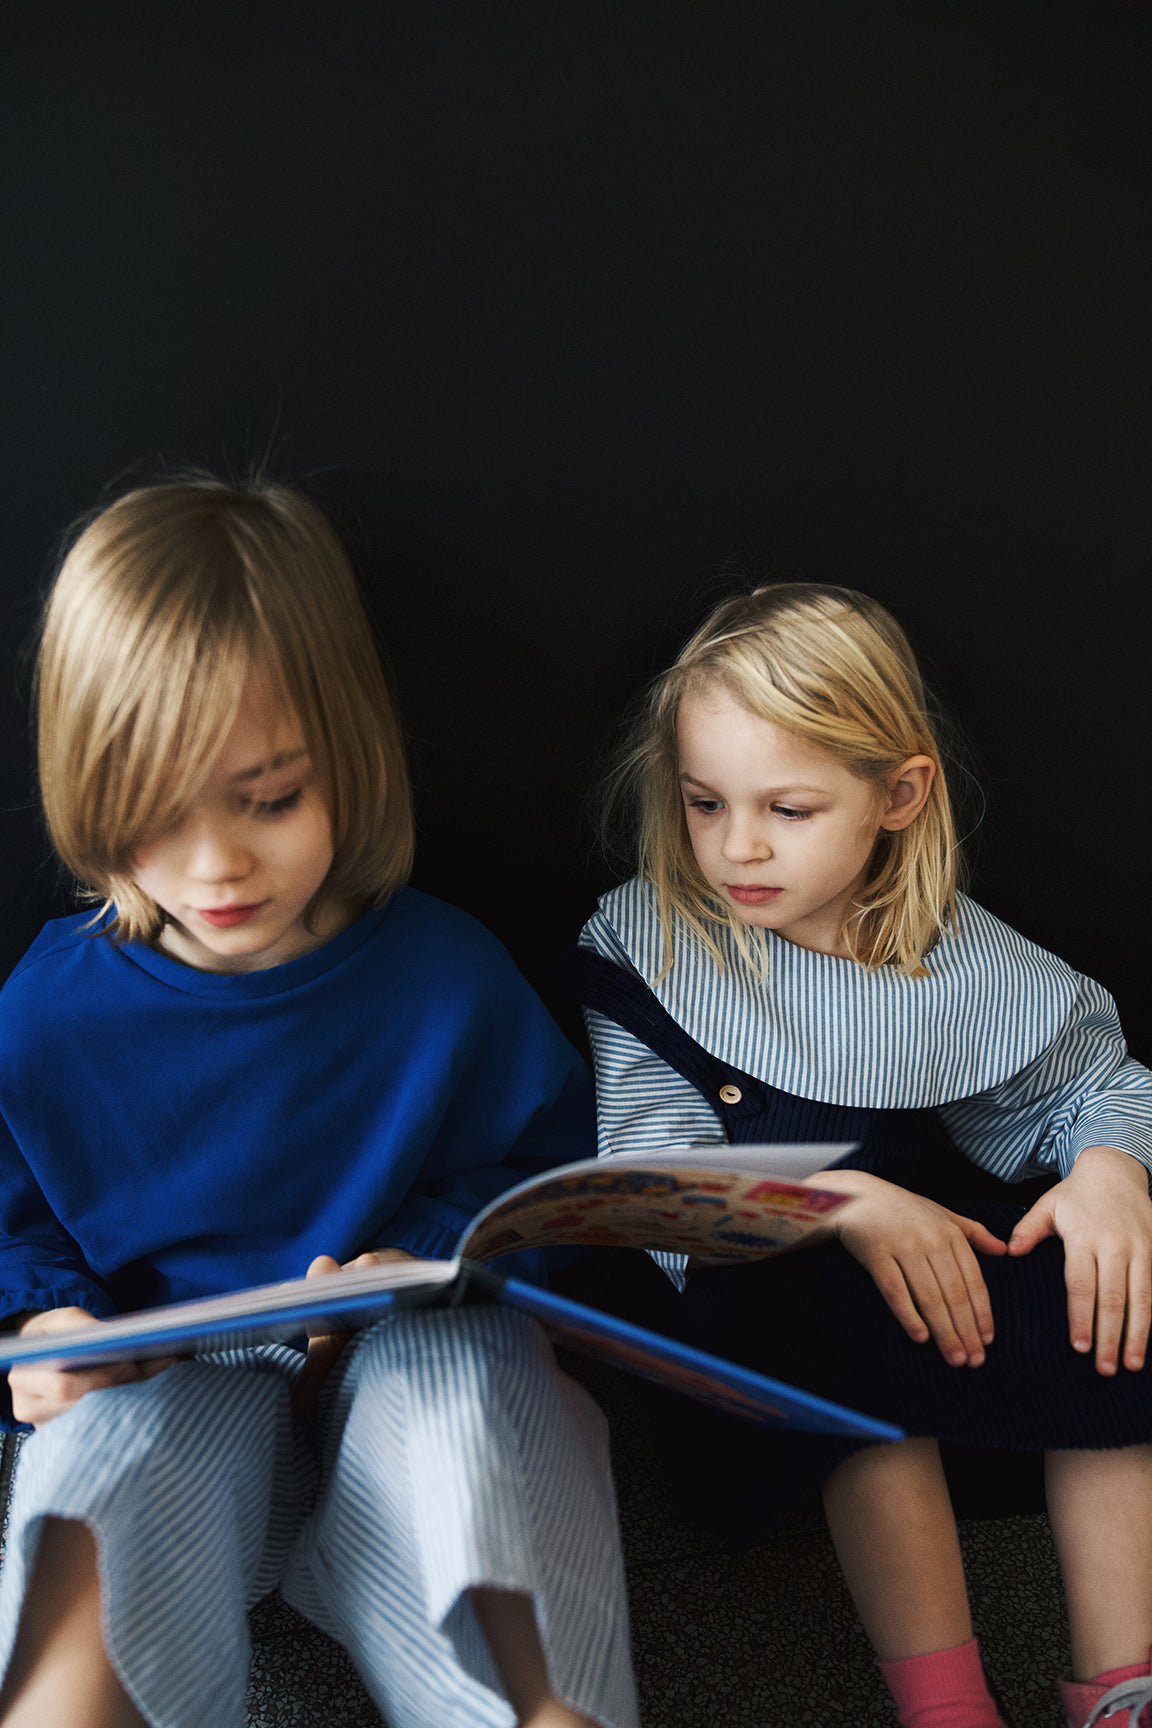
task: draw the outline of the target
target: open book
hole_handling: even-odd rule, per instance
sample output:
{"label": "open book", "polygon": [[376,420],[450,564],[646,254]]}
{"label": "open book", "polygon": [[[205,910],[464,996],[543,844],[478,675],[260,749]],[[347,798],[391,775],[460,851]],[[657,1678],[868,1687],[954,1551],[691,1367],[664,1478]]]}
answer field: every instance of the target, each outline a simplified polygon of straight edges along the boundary
{"label": "open book", "polygon": [[798,1243],[844,1201],[845,1196],[798,1184],[851,1149],[849,1145],[701,1147],[573,1163],[542,1173],[505,1192],[474,1218],[451,1261],[415,1260],[268,1285],[122,1316],[74,1330],[0,1338],[0,1370],[37,1361],[66,1367],[183,1353],[202,1354],[362,1327],[403,1306],[456,1305],[477,1300],[505,1303],[536,1316],[560,1342],[764,1424],[888,1439],[901,1439],[903,1432],[549,1291],[490,1270],[482,1263],[519,1250],[560,1245],[618,1246],[686,1253],[696,1265],[762,1257]]}

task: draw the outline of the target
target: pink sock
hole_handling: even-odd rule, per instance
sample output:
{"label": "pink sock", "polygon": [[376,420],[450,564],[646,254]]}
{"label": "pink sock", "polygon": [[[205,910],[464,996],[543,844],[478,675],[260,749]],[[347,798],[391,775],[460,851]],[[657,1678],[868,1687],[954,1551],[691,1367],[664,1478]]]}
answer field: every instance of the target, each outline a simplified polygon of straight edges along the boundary
{"label": "pink sock", "polygon": [[879,1663],[880,1671],[893,1696],[903,1728],[1004,1728],[987,1688],[975,1637],[963,1644],[942,1651]]}
{"label": "pink sock", "polygon": [[[1102,1672],[1087,1682],[1060,1682],[1060,1690],[1069,1728],[1083,1728],[1092,1710],[1108,1690],[1122,1682],[1148,1676],[1152,1670],[1152,1658],[1144,1662],[1125,1666]],[[1142,1728],[1152,1724],[1152,1704],[1140,1712],[1139,1721]],[[1127,1728],[1129,1709],[1121,1707],[1117,1721]],[[1107,1717],[1104,1722],[1113,1721],[1113,1717]]]}

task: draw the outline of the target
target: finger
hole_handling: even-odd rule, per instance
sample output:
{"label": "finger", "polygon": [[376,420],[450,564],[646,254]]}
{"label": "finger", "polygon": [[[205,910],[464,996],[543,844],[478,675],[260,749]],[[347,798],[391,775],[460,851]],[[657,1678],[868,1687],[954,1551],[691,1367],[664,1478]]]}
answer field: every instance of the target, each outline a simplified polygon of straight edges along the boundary
{"label": "finger", "polygon": [[39,1311],[18,1328],[21,1337],[33,1333],[58,1330],[71,1331],[83,1326],[100,1324],[97,1318],[88,1311],[77,1307],[66,1307]]}
{"label": "finger", "polygon": [[981,1223],[958,1214],[952,1214],[954,1219],[972,1248],[980,1252],[992,1255],[1002,1255],[1007,1252],[1008,1244]]}
{"label": "finger", "polygon": [[951,1366],[978,1365],[983,1361],[983,1349],[965,1281],[953,1255],[948,1261],[936,1262],[927,1259],[906,1269],[912,1296],[938,1348]]}
{"label": "finger", "polygon": [[31,1398],[14,1394],[12,1398],[13,1416],[17,1422],[30,1424],[34,1428],[38,1428],[59,1414],[63,1414],[66,1407],[55,1407],[51,1402],[39,1397]]}
{"label": "finger", "polygon": [[176,1365],[182,1360],[187,1359],[177,1356],[168,1356],[142,1360],[136,1363],[137,1377],[142,1380],[150,1379],[169,1368]]}
{"label": "finger", "polygon": [[82,1371],[68,1370],[14,1370],[10,1377],[13,1411],[18,1420],[31,1422],[35,1425],[64,1413],[90,1392],[102,1390],[126,1383],[135,1377],[132,1363],[118,1363],[106,1368]]}
{"label": "finger", "polygon": [[1128,1269],[1128,1299],[1124,1354],[1124,1367],[1137,1372],[1144,1364],[1150,1327],[1152,1323],[1152,1262],[1145,1253],[1132,1257]]}
{"label": "finger", "polygon": [[322,1254],[314,1258],[307,1269],[306,1276],[310,1278],[335,1273],[341,1270],[340,1264],[331,1256]]}
{"label": "finger", "polygon": [[10,1388],[26,1397],[45,1397],[70,1401],[89,1391],[113,1384],[118,1384],[131,1377],[131,1363],[121,1363],[99,1368],[79,1369],[54,1369],[41,1365],[12,1369],[9,1374]]}
{"label": "finger", "polygon": [[929,1340],[931,1333],[913,1297],[904,1271],[894,1258],[886,1257],[875,1265],[866,1264],[880,1293],[898,1322],[913,1341],[923,1344]]}
{"label": "finger", "polygon": [[[321,1390],[333,1366],[347,1343],[348,1333],[336,1332],[317,1335],[309,1339],[305,1364],[294,1385],[290,1402],[293,1414],[301,1418],[310,1417],[315,1411]],[[309,1278],[321,1277],[340,1272],[341,1267],[334,1257],[322,1254],[312,1260],[305,1275]]]}
{"label": "finger", "polygon": [[1097,1315],[1097,1271],[1095,1256],[1067,1242],[1065,1246],[1065,1277],[1070,1341],[1073,1349],[1084,1355],[1091,1351]]}
{"label": "finger", "polygon": [[1118,1369],[1127,1308],[1127,1258],[1109,1254],[1098,1256],[1096,1266],[1097,1287],[1095,1313],[1096,1369],[1102,1374],[1113,1375]]}
{"label": "finger", "polygon": [[1009,1239],[1008,1251],[1013,1254],[1023,1254],[1029,1252],[1039,1243],[1055,1233],[1053,1210],[1047,1195],[1043,1197],[1018,1221]]}
{"label": "finger", "polygon": [[319,1336],[310,1340],[305,1364],[294,1385],[290,1402],[293,1415],[303,1419],[313,1415],[317,1407],[320,1393],[327,1377],[346,1346],[350,1333],[333,1333]]}
{"label": "finger", "polygon": [[[969,1290],[955,1251],[955,1237],[951,1237],[900,1259],[900,1269],[917,1312],[945,1361],[957,1369],[968,1363],[977,1368],[985,1358]],[[960,1245],[971,1255],[961,1238]]]}
{"label": "finger", "polygon": [[949,1255],[951,1269],[949,1281],[957,1311],[967,1315],[968,1337],[963,1339],[955,1326],[952,1310],[942,1290],[940,1281],[926,1253],[897,1259],[891,1253],[866,1251],[858,1254],[891,1311],[909,1337],[919,1344],[932,1339],[952,1366],[963,1366],[973,1357],[972,1366],[983,1361],[982,1347],[966,1286],[953,1255]]}
{"label": "finger", "polygon": [[974,1255],[970,1252],[957,1255],[957,1262],[966,1286],[968,1301],[975,1320],[977,1332],[981,1345],[986,1347],[994,1341],[995,1329],[989,1293],[982,1273]]}
{"label": "finger", "polygon": [[17,1382],[11,1385],[11,1402],[14,1419],[20,1423],[28,1423],[37,1426],[46,1407],[45,1401],[36,1389],[23,1386]]}
{"label": "finger", "polygon": [[103,1364],[90,1368],[67,1368],[60,1370],[60,1383],[73,1389],[71,1396],[77,1398],[91,1391],[106,1389],[132,1382],[138,1377],[138,1369],[135,1361],[126,1361]]}
{"label": "finger", "polygon": [[[966,1350],[966,1360],[970,1366],[980,1366],[984,1359],[984,1347],[993,1341],[994,1331],[990,1300],[985,1282],[969,1239],[951,1237],[930,1252],[928,1259],[954,1331]],[[957,1217],[957,1224],[973,1225],[974,1221]],[[932,1298],[931,1286],[925,1285],[927,1300]],[[989,1237],[995,1243],[1000,1239]]]}

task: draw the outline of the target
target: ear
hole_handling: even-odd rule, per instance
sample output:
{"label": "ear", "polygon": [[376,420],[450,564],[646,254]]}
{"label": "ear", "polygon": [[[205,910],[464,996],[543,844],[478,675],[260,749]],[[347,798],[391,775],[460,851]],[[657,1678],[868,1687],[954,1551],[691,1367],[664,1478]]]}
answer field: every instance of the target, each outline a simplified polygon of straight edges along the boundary
{"label": "ear", "polygon": [[936,773],[936,762],[924,755],[916,755],[905,760],[887,781],[887,804],[880,820],[880,828],[890,832],[900,831],[910,826],[926,804]]}

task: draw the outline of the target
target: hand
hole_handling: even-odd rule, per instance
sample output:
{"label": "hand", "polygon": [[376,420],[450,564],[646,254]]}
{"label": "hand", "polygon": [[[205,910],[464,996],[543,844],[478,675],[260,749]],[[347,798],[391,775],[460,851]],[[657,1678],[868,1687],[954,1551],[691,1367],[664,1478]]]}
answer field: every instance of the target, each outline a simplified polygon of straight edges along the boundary
{"label": "hand", "polygon": [[1005,1254],[1007,1245],[979,1223],[865,1172],[847,1170],[821,1173],[811,1181],[819,1186],[850,1194],[853,1198],[829,1217],[829,1230],[872,1276],[882,1296],[907,1334],[917,1343],[933,1339],[951,1366],[980,1366],[995,1333],[988,1294],[973,1248],[988,1254]]}
{"label": "hand", "polygon": [[[306,1362],[294,1386],[291,1403],[293,1414],[302,1418],[310,1417],[315,1411],[320,1392],[328,1376],[353,1333],[348,1331],[317,1335],[309,1339]],[[363,1253],[341,1266],[332,1256],[318,1255],[309,1265],[306,1276],[311,1278],[329,1275],[344,1270],[358,1269],[414,1259],[408,1252],[397,1248],[383,1248]]]}
{"label": "hand", "polygon": [[1070,1343],[1075,1350],[1087,1354],[1095,1344],[1095,1367],[1103,1375],[1115,1374],[1120,1363],[1134,1372],[1144,1366],[1152,1307],[1152,1211],[1146,1166],[1130,1155],[1110,1147],[1092,1147],[1080,1153],[1070,1174],[1041,1197],[1013,1230],[1008,1252],[1023,1256],[1048,1236],[1057,1235],[1064,1241]]}
{"label": "hand", "polygon": [[[16,1421],[31,1423],[35,1429],[67,1411],[87,1393],[152,1377],[171,1365],[177,1358],[163,1357],[139,1362],[128,1361],[95,1365],[90,1368],[60,1369],[40,1364],[12,1367],[8,1375]],[[87,1311],[76,1307],[55,1309],[35,1314],[19,1328],[20,1336],[69,1330],[102,1323]]]}

